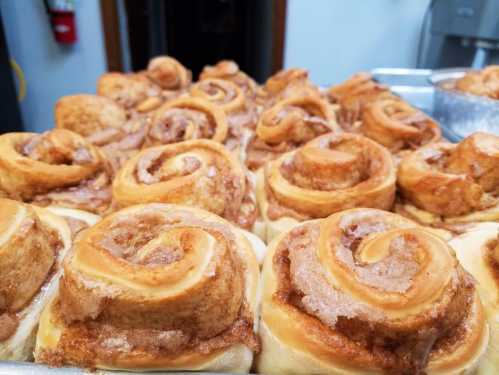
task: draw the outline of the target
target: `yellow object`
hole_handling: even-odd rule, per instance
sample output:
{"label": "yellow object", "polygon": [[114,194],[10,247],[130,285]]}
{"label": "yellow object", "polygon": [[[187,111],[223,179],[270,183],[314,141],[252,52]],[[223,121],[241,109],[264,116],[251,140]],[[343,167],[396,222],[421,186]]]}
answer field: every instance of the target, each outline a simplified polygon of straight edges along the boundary
{"label": "yellow object", "polygon": [[22,101],[25,98],[26,94],[26,82],[23,70],[21,68],[17,62],[13,59],[10,59],[11,66],[15,73],[18,81],[18,101]]}

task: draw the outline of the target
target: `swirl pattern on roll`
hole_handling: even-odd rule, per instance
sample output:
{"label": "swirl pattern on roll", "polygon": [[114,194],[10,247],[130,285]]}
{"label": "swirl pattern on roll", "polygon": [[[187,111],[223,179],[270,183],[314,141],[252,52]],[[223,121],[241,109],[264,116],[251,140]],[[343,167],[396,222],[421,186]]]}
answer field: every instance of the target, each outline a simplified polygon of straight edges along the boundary
{"label": "swirl pattern on roll", "polygon": [[[289,349],[289,360],[274,365],[298,366],[296,373],[304,373],[312,367],[315,373],[376,374],[384,373],[415,374],[471,373],[476,367],[488,344],[488,328],[473,280],[458,263],[452,250],[444,241],[411,221],[400,216],[380,210],[359,208],[340,212],[325,219],[306,222],[284,234],[270,247],[264,268],[264,295],[262,311],[262,352],[258,371],[271,374],[279,372],[272,369],[272,357],[279,349],[283,357]],[[306,353],[302,363],[297,362],[300,358],[298,352]]]}
{"label": "swirl pattern on roll", "polygon": [[255,96],[257,89],[257,85],[255,81],[240,69],[238,65],[234,61],[228,60],[222,60],[213,66],[208,65],[204,67],[199,77],[200,81],[210,78],[215,78],[232,81],[244,91],[249,98],[253,98]]}
{"label": "swirl pattern on roll", "polygon": [[214,78],[207,78],[198,82],[191,87],[190,92],[192,96],[205,99],[218,106],[225,112],[227,118],[228,132],[226,139],[224,143],[228,149],[235,150],[239,148],[243,148],[249,135],[256,127],[258,116],[257,108],[254,102],[248,98],[244,91],[232,81]]}
{"label": "swirl pattern on roll", "polygon": [[320,98],[320,93],[317,87],[312,84],[309,79],[307,70],[299,68],[289,68],[278,72],[269,78],[259,92],[257,99],[264,107],[269,107],[282,100],[294,97],[305,96],[316,96]]}
{"label": "swirl pattern on roll", "polygon": [[113,183],[113,196],[119,206],[127,206],[139,203],[158,202],[184,204],[202,208],[221,216],[234,223],[244,228],[251,229],[257,217],[257,209],[252,184],[241,164],[221,145],[215,142],[206,140],[194,140],[146,149],[129,160],[119,172]]}
{"label": "swirl pattern on roll", "polygon": [[186,98],[179,98],[166,103],[156,110],[147,131],[145,147],[160,145],[195,139],[210,139],[217,142],[222,142],[226,139],[228,131],[227,119],[223,110],[214,104],[207,100],[199,98],[188,97]]}
{"label": "swirl pattern on roll", "polygon": [[257,169],[262,166],[268,161],[276,158],[285,152],[290,151],[323,134],[339,130],[335,120],[335,116],[328,104],[316,96],[300,96],[283,100],[263,112],[257,124],[256,135],[249,143],[247,151],[247,164],[250,169]]}
{"label": "swirl pattern on roll", "polygon": [[395,98],[388,88],[374,81],[369,73],[358,73],[339,85],[333,86],[328,90],[328,96],[331,102],[336,103],[340,106],[338,117],[339,122],[345,130],[355,131],[359,124],[355,123],[362,119],[363,110],[366,105],[382,98]]}
{"label": "swirl pattern on roll", "polygon": [[[172,205],[150,204],[131,207],[108,216],[82,234],[65,266],[58,297],[42,316],[35,355],[38,361],[54,364],[71,364],[87,367],[133,369],[209,369],[224,352],[229,351],[229,357],[224,360],[233,363],[225,369],[245,367],[247,371],[251,362],[251,351],[258,351],[259,344],[254,333],[257,301],[258,266],[248,241],[233,227],[221,218],[202,210]],[[241,347],[250,355],[244,358],[245,365],[233,362],[241,359]]]}
{"label": "swirl pattern on roll", "polygon": [[180,62],[173,58],[168,56],[159,56],[150,60],[145,74],[155,83],[165,90],[181,90],[187,88],[191,83],[192,77],[192,73],[183,66]]}
{"label": "swirl pattern on roll", "polygon": [[433,120],[421,111],[400,100],[390,99],[381,99],[367,105],[364,110],[362,119],[361,132],[368,137],[385,146],[393,152],[416,149],[426,144],[440,140],[441,136],[441,131],[439,125]]}
{"label": "swirl pattern on roll", "polygon": [[161,92],[161,88],[146,77],[146,76],[138,74],[126,74],[114,72],[102,74],[97,83],[97,94],[113,100],[123,107],[128,110],[132,110],[151,97],[158,97]]}
{"label": "swirl pattern on roll", "polygon": [[111,167],[100,151],[79,135],[68,130],[62,129],[55,129],[41,134],[31,133],[8,133],[0,136],[0,190],[10,198],[44,206],[54,204],[96,212],[104,212],[108,207],[111,200],[110,184],[112,177]]}
{"label": "swirl pattern on roll", "polygon": [[335,212],[354,207],[370,207],[390,210],[394,200],[396,172],[390,153],[383,147],[363,136],[352,134],[336,134],[330,133],[317,138],[295,151],[285,154],[278,159],[266,165],[264,177],[266,209],[265,213],[272,221],[284,217],[291,217],[300,220],[325,217]]}
{"label": "swirl pattern on roll", "polygon": [[191,95],[208,100],[220,107],[227,113],[233,112],[242,109],[245,104],[245,95],[241,88],[231,81],[214,78],[208,78],[194,84],[191,89]]}
{"label": "swirl pattern on roll", "polygon": [[413,204],[418,208],[443,217],[448,221],[499,221],[499,136],[478,132],[471,135],[458,144],[440,143],[431,144],[422,148],[403,158],[400,164],[398,174],[398,183],[405,201]]}

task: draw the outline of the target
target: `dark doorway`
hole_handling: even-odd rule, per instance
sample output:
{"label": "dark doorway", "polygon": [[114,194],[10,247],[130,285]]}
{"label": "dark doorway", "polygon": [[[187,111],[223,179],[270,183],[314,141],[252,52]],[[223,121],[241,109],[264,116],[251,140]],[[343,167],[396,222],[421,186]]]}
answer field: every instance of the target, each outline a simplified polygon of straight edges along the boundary
{"label": "dark doorway", "polygon": [[193,71],[195,79],[205,64],[213,64],[222,59],[231,59],[236,61],[242,69],[259,81],[263,81],[277,69],[282,68],[282,52],[284,43],[285,7],[286,2],[282,0],[160,0],[139,1],[125,0],[125,4],[128,21],[128,34],[132,67],[135,71],[144,69],[149,59],[154,55],[167,54],[176,58]]}
{"label": "dark doorway", "polygon": [[0,13],[0,80],[1,84],[0,97],[0,112],[2,115],[2,121],[0,129],[0,133],[3,133],[23,130],[23,126],[18,103],[17,94],[14,83],[8,50],[3,27],[1,12]]}

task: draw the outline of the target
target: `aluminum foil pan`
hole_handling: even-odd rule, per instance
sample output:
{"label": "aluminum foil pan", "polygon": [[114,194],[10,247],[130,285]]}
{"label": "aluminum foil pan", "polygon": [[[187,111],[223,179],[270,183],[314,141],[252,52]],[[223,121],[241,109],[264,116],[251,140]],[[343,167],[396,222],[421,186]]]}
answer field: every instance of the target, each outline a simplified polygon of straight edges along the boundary
{"label": "aluminum foil pan", "polygon": [[452,86],[453,81],[463,76],[466,72],[462,70],[458,71],[436,71],[430,75],[429,79],[435,89],[433,101],[434,101],[434,108],[433,115],[435,119],[446,126],[451,128],[453,132],[462,138],[476,131],[482,131],[494,134],[499,135],[499,100],[467,94],[455,91],[450,88],[445,88],[446,84]]}

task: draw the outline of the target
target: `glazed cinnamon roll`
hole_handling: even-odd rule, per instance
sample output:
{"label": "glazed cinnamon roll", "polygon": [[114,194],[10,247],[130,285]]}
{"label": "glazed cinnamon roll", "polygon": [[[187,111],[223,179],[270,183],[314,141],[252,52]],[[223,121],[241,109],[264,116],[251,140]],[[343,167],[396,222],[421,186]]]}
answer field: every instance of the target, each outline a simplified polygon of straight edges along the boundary
{"label": "glazed cinnamon roll", "polygon": [[228,131],[227,119],[225,114],[222,109],[205,99],[188,97],[189,98],[181,98],[167,102],[157,109],[148,127],[145,144],[145,147],[167,144],[188,140],[197,139],[210,139],[217,142],[222,142],[226,139]]}
{"label": "glazed cinnamon roll", "polygon": [[35,342],[35,332],[42,309],[52,297],[56,291],[61,270],[60,263],[71,245],[71,234],[69,228],[63,219],[42,208],[37,208],[23,203],[5,199],[0,199],[0,207],[2,211],[0,218],[0,360],[28,360],[32,358],[32,352]]}
{"label": "glazed cinnamon roll", "polygon": [[250,244],[238,229],[219,217],[203,210],[174,205],[151,204],[134,206],[108,216],[80,236],[64,266],[64,274],[57,296],[43,312],[38,332],[35,353],[35,361],[57,366],[67,364],[90,368],[133,370],[191,370],[221,372],[247,372],[251,366],[253,354],[259,351],[259,343],[256,333],[259,269]]}
{"label": "glazed cinnamon roll", "polygon": [[326,219],[305,222],[278,237],[269,247],[263,270],[263,297],[260,330],[262,350],[257,362],[258,372],[268,374],[472,374],[480,363],[488,343],[488,325],[473,279],[459,264],[452,249],[441,239],[409,220],[391,213],[374,209],[357,208],[337,213]]}
{"label": "glazed cinnamon roll", "polygon": [[360,129],[363,134],[388,148],[392,153],[399,153],[408,150],[413,150],[429,143],[441,140],[441,131],[439,126],[436,122],[421,111],[398,99],[380,99],[365,106],[363,111],[362,122]]}
{"label": "glazed cinnamon roll", "polygon": [[455,89],[469,94],[488,97],[492,99],[499,99],[499,65],[491,65],[480,71],[473,71],[468,73],[463,77],[459,79],[455,82]]}
{"label": "glazed cinnamon roll", "polygon": [[210,78],[215,78],[232,81],[233,82],[242,89],[249,98],[254,98],[257,90],[257,85],[255,81],[245,73],[239,69],[239,67],[236,62],[229,60],[222,60],[213,66],[208,65],[204,67],[199,77],[200,81]]}
{"label": "glazed cinnamon roll", "polygon": [[461,235],[448,243],[454,248],[460,262],[467,271],[470,272],[477,281],[476,285],[487,316],[490,327],[490,339],[488,349],[484,359],[481,363],[478,374],[482,375],[499,373],[499,307],[498,303],[499,287],[499,223],[484,230],[474,230]]}
{"label": "glazed cinnamon roll", "polygon": [[191,84],[192,78],[192,73],[183,66],[180,62],[173,58],[168,56],[159,56],[150,60],[145,74],[155,83],[162,88],[166,90],[179,90],[187,88]]}
{"label": "glazed cinnamon roll", "polygon": [[234,156],[221,145],[215,142],[207,140],[194,140],[145,149],[127,162],[119,172],[113,182],[113,197],[118,205],[122,207],[140,203],[158,202],[167,203],[185,204],[205,209],[223,217],[232,222],[246,229],[252,229],[257,218],[258,211],[252,182],[249,178],[243,167]]}
{"label": "glazed cinnamon roll", "polygon": [[161,93],[161,88],[145,76],[138,74],[126,74],[114,72],[110,72],[102,75],[99,79],[97,85],[97,94],[109,98],[116,102],[127,110],[133,110],[138,108],[139,112],[145,112],[155,108],[162,102],[158,99]]}
{"label": "glazed cinnamon roll", "polygon": [[278,159],[267,164],[264,170],[259,172],[257,180],[257,195],[260,211],[266,223],[268,242],[278,234],[301,221],[316,218],[322,218],[339,211],[355,207],[371,207],[389,210],[394,203],[396,173],[393,161],[389,152],[382,146],[361,135],[349,134],[334,134],[330,133],[315,139],[303,147],[284,155]]}
{"label": "glazed cinnamon roll", "polygon": [[62,129],[55,129],[41,134],[31,133],[8,133],[0,136],[0,190],[4,196],[14,199],[32,203],[43,206],[54,204],[99,213],[106,211],[111,201],[111,187],[112,171],[109,163],[98,149],[79,135],[68,130]]}
{"label": "glazed cinnamon roll", "polygon": [[55,124],[57,128],[67,129],[75,132],[85,137],[105,129],[120,129],[128,119],[124,109],[111,99],[102,96],[82,94],[76,95],[64,96],[57,101],[55,108]]}
{"label": "glazed cinnamon roll", "polygon": [[330,101],[339,105],[338,121],[345,130],[352,131],[356,131],[360,124],[364,107],[368,104],[382,98],[392,99],[396,98],[389,90],[386,86],[381,85],[374,81],[369,73],[358,73],[353,76],[341,84],[331,87],[328,91],[327,95]]}
{"label": "glazed cinnamon roll", "polygon": [[256,134],[250,142],[247,148],[246,163],[251,170],[255,170],[261,167],[268,161],[272,160],[286,152],[297,148],[314,138],[326,133],[340,130],[336,123],[334,113],[326,102],[315,96],[305,96],[301,97],[293,97],[279,102],[275,105],[262,113],[257,125]]}
{"label": "glazed cinnamon roll", "polygon": [[400,164],[398,174],[398,182],[402,195],[401,202],[397,207],[397,211],[426,224],[444,227],[460,232],[473,223],[491,221],[499,222],[499,137],[491,134],[481,133],[475,133],[457,144],[439,143],[432,144],[421,148],[403,158]]}

